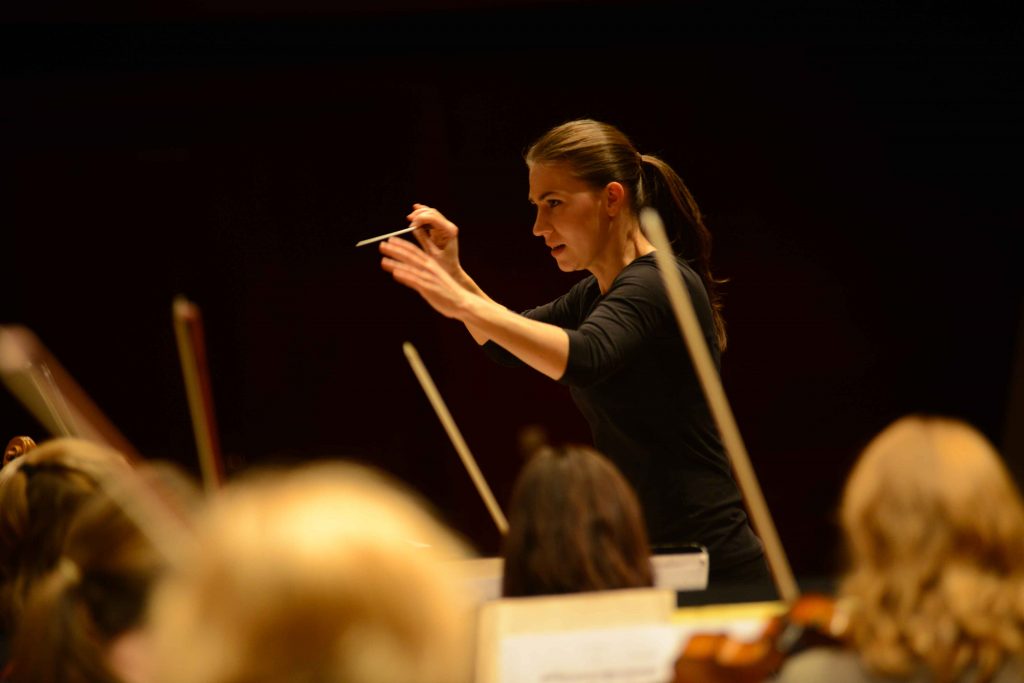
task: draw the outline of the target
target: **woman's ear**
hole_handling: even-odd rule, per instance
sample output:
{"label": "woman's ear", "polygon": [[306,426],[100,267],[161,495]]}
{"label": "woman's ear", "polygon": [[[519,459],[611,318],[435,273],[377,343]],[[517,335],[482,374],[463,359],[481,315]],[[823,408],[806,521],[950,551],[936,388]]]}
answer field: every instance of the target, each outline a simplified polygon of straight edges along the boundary
{"label": "woman's ear", "polygon": [[622,184],[616,181],[612,181],[606,185],[604,192],[604,196],[609,217],[614,217],[622,210],[625,202],[625,190]]}

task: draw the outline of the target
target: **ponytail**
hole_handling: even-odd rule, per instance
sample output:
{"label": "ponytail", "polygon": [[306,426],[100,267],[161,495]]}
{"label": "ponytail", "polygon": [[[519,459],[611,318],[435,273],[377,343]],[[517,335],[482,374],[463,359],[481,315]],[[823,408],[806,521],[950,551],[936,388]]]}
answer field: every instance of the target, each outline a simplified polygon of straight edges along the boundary
{"label": "ponytail", "polygon": [[638,208],[649,206],[657,210],[665,223],[668,235],[675,251],[690,263],[701,278],[707,292],[712,309],[715,330],[719,351],[725,351],[727,341],[720,288],[727,280],[714,278],[710,268],[712,237],[703,220],[703,216],[691,192],[682,179],[664,160],[652,155],[639,155],[642,169],[641,189],[638,193]]}

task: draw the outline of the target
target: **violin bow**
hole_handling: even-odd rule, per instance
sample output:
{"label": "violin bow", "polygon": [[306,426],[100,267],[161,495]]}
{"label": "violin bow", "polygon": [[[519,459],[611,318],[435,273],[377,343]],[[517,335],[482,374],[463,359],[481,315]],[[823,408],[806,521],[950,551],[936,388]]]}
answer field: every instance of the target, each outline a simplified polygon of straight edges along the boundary
{"label": "violin bow", "polygon": [[0,326],[0,375],[10,391],[35,418],[54,436],[76,437],[103,444],[120,452],[130,461],[138,461],[142,459],[138,452],[64,368],[31,330],[21,325]]}
{"label": "violin bow", "polygon": [[[88,467],[88,473],[167,560],[176,562],[183,544],[191,540],[183,522],[171,513],[148,484],[135,470],[135,466],[143,462],[143,458],[117,429],[30,329],[16,326],[0,326],[0,375],[10,391],[54,437],[68,437],[86,440],[114,450],[126,459],[123,467],[95,464]],[[37,446],[30,437],[17,437],[8,444],[12,459],[24,457]]]}
{"label": "violin bow", "polygon": [[756,531],[764,543],[766,555],[776,587],[783,601],[791,603],[799,597],[799,589],[768,509],[722,385],[720,377],[702,333],[691,299],[675,262],[675,255],[667,238],[661,217],[655,209],[647,207],[641,210],[640,220],[645,233],[656,249],[655,255],[670,301],[702,386],[704,393],[721,435],[725,448],[751,516]]}
{"label": "violin bow", "polygon": [[408,361],[469,474],[486,505],[497,527],[502,535],[508,534],[508,522],[492,493],[481,472],[433,381],[414,346],[409,342],[404,342],[403,351]]}
{"label": "violin bow", "polygon": [[173,301],[172,314],[179,355],[198,454],[204,489],[208,495],[223,486],[225,474],[216,424],[211,382],[209,376],[201,313],[198,306],[180,294]]}
{"label": "violin bow", "polygon": [[112,463],[91,463],[88,472],[107,496],[117,505],[124,514],[149,541],[156,551],[171,565],[180,563],[188,545],[195,545],[194,536],[186,518],[172,507],[156,486],[138,471],[135,464],[129,463],[122,467]]}

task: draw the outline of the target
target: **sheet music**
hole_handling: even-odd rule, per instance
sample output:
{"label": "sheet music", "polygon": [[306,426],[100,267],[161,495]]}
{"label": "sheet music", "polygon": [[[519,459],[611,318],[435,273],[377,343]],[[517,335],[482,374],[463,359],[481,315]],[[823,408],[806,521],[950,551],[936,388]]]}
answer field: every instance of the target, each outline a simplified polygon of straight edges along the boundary
{"label": "sheet music", "polygon": [[552,632],[535,632],[503,637],[500,645],[500,683],[665,683],[673,679],[675,662],[689,638],[698,633],[723,633],[738,641],[754,642],[764,631],[767,614],[773,614],[777,607],[773,605],[735,605],[733,610],[697,609],[694,616],[673,621],[669,624],[644,624],[610,628]]}
{"label": "sheet music", "polygon": [[678,626],[665,624],[651,624],[634,626],[553,633],[531,633],[506,637],[501,640],[500,679],[503,683],[664,683],[672,679],[683,636]]}

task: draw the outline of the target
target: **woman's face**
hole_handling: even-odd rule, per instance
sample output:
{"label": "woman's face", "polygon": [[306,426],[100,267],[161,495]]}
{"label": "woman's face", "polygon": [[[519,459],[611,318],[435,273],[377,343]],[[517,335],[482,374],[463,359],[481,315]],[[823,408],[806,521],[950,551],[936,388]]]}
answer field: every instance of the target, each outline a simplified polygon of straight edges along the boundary
{"label": "woman's face", "polygon": [[609,245],[610,221],[603,192],[574,177],[564,164],[531,164],[529,175],[529,201],[538,208],[532,234],[542,237],[561,270],[566,272],[589,269]]}

